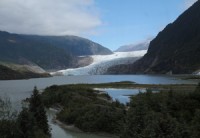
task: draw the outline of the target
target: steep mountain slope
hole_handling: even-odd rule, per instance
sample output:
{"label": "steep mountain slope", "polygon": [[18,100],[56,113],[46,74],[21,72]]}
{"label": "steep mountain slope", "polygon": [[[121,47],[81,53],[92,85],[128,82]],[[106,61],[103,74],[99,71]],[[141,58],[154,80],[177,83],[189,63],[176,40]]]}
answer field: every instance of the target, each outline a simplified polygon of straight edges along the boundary
{"label": "steep mountain slope", "polygon": [[29,71],[20,71],[14,70],[5,66],[1,65],[0,66],[0,80],[4,80],[23,79],[35,78],[42,77],[46,77],[50,76],[49,74],[41,73],[37,73]]}
{"label": "steep mountain slope", "polygon": [[[174,23],[167,25],[165,29],[157,35],[155,39],[151,41],[147,54],[141,59],[131,65],[126,65],[126,73],[165,73],[170,72],[178,74],[185,73],[192,73],[200,69],[200,2],[199,0],[187,10],[180,16],[178,18]],[[120,69],[116,69],[117,67],[114,69],[120,71]],[[121,67],[122,68],[123,64]]]}
{"label": "steep mountain slope", "polygon": [[38,42],[31,40],[27,39],[23,36],[15,34],[11,34],[6,32],[0,32],[0,61],[15,63],[20,64],[36,64],[45,69],[58,69],[65,68],[71,65],[70,64],[70,63],[73,58],[70,54],[52,45],[46,43]]}
{"label": "steep mountain slope", "polygon": [[125,45],[120,47],[116,50],[114,51],[117,52],[125,52],[134,51],[143,50],[147,50],[149,46],[150,40],[146,40],[148,41],[138,43],[136,44]]}
{"label": "steep mountain slope", "polygon": [[77,56],[92,55],[103,55],[112,54],[112,53],[109,49],[102,46],[101,45],[87,39],[76,36],[43,36],[29,35],[25,35],[27,36],[22,36],[30,40],[35,40],[33,41],[39,42],[48,43],[48,44],[56,46],[56,47],[64,49],[65,51],[70,53],[73,55]]}
{"label": "steep mountain slope", "polygon": [[19,64],[35,64],[45,69],[50,70],[56,70],[63,69],[75,66],[74,64],[77,62],[78,58],[75,57],[81,55],[106,54],[111,54],[112,52],[108,49],[98,44],[86,39],[74,36],[45,36],[27,35],[11,34],[7,32],[4,32],[0,31],[0,61],[7,62],[9,62]]}

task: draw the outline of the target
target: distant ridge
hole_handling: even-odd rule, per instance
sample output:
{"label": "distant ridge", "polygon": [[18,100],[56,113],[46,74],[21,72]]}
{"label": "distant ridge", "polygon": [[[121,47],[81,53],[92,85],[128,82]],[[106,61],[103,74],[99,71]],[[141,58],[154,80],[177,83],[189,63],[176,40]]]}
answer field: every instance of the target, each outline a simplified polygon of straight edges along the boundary
{"label": "distant ridge", "polygon": [[93,55],[103,55],[112,54],[112,53],[108,48],[104,47],[103,46],[88,39],[76,36],[69,35],[61,36],[47,36],[29,35],[23,35],[23,37],[29,40],[39,42],[46,43],[55,46],[64,50],[67,52],[68,52],[75,56]]}
{"label": "distant ridge", "polygon": [[126,52],[135,51],[144,50],[148,50],[149,45],[150,41],[151,40],[149,40],[135,44],[125,45],[120,47],[116,50],[114,51],[117,52]]}

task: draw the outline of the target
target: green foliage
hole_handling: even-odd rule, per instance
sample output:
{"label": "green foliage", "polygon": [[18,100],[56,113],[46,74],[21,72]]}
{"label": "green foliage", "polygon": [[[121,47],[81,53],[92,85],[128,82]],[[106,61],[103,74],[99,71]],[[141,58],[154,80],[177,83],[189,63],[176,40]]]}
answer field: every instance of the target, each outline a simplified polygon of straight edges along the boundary
{"label": "green foliage", "polygon": [[41,100],[39,92],[36,87],[35,87],[32,94],[30,99],[29,100],[29,107],[27,108],[23,108],[19,115],[18,114],[17,122],[18,128],[19,138],[49,138],[50,136],[50,132],[48,124],[47,116],[46,115],[45,109]]}
{"label": "green foliage", "polygon": [[38,129],[40,130],[35,131],[34,135],[35,137],[36,138],[49,138],[49,135],[45,134],[42,130]]}
{"label": "green foliage", "polygon": [[12,111],[12,107],[11,104],[10,99],[6,97],[2,98],[0,96],[0,136],[4,138],[10,138],[17,137],[18,135],[18,131],[16,127],[16,119],[15,121],[17,114],[17,113]]}
{"label": "green foliage", "polygon": [[11,104],[10,99],[5,97],[4,99],[0,97],[0,119],[6,119],[11,118],[12,114],[11,109]]}
{"label": "green foliage", "polygon": [[16,126],[17,126],[17,124],[15,120],[1,119],[0,120],[0,137],[3,138],[21,138],[17,136],[19,136],[19,133]]}
{"label": "green foliage", "polygon": [[110,133],[117,134],[121,131],[120,126],[121,128],[120,124],[123,124],[124,119],[125,115],[125,107],[118,102],[111,102],[111,98],[110,96],[106,94],[102,94],[98,91],[96,91],[92,89],[82,85],[70,85],[66,86],[52,86],[45,89],[44,93],[42,93],[42,98],[46,106],[51,106],[59,104],[64,108],[58,113],[57,118],[58,119],[63,122],[67,124],[73,124],[84,131],[89,132],[105,132]]}
{"label": "green foliage", "polygon": [[34,117],[28,109],[25,108],[24,107],[18,116],[17,123],[18,121],[18,127],[20,135],[20,137],[25,138],[30,138],[34,136],[34,132],[36,128],[37,127],[33,127],[37,125],[35,123],[35,119]]}
{"label": "green foliage", "polygon": [[18,115],[14,112],[12,112],[11,104],[9,98],[5,98],[5,99],[0,98],[0,137],[5,138],[49,138],[50,136],[50,132],[47,119],[45,110],[38,91],[35,86],[33,93],[30,99],[30,103],[28,108],[23,108],[21,112]]}
{"label": "green foliage", "polygon": [[146,93],[141,93],[131,98],[130,107],[127,114],[125,127],[121,137],[124,138],[133,138],[131,137],[138,138],[167,138],[198,138],[200,135],[199,127],[200,101],[199,92],[197,92],[199,88],[197,86],[197,90],[193,92],[184,93],[171,91],[167,92],[152,93],[149,89]]}
{"label": "green foliage", "polygon": [[190,129],[192,136],[190,137],[197,138],[200,136],[200,109],[197,109],[195,112],[193,119],[191,123],[191,128]]}
{"label": "green foliage", "polygon": [[120,126],[119,126],[122,122],[123,121],[124,113],[122,109],[118,109],[115,107],[110,106],[94,105],[89,105],[85,107],[84,106],[82,110],[81,108],[83,114],[78,116],[75,121],[75,125],[85,131],[93,132],[97,132],[99,131],[103,132],[107,132],[115,134],[119,133],[120,129]]}
{"label": "green foliage", "polygon": [[35,120],[36,125],[39,129],[43,131],[44,134],[49,135],[50,135],[50,131],[49,129],[48,122],[44,106],[41,100],[41,98],[39,94],[39,92],[36,87],[35,87],[33,91],[33,93],[30,99],[30,103],[29,108],[30,113],[32,114]]}
{"label": "green foliage", "polygon": [[62,110],[57,114],[57,119],[67,124],[73,124],[77,127],[84,131],[89,132],[105,132],[119,135],[123,138],[156,138],[196,138],[199,134],[199,121],[200,99],[199,93],[200,87],[198,86],[194,92],[176,92],[171,90],[168,92],[162,92],[154,93],[149,89],[144,93],[139,93],[138,95],[131,97],[131,101],[127,107],[119,103],[119,101],[114,102],[110,102],[110,98],[108,95],[102,94],[97,91],[91,89],[86,86],[88,85],[72,85],[58,86],[54,85],[45,89],[44,93],[42,95],[42,99],[47,107],[60,105]]}

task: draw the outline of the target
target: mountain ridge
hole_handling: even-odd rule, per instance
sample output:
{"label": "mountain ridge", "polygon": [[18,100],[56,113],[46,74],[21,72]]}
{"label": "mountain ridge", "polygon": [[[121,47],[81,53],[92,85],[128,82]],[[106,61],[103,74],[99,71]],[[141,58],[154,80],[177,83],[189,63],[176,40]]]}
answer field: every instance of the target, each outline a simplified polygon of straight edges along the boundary
{"label": "mountain ridge", "polygon": [[24,35],[6,32],[7,31],[0,31],[0,61],[13,63],[20,64],[27,64],[32,63],[37,65],[41,67],[46,70],[56,70],[63,69],[71,67],[73,67],[76,62],[78,62],[76,57],[82,55],[107,54],[111,54],[112,52],[108,49],[98,44],[87,39],[76,36],[50,36],[28,35]]}
{"label": "mountain ridge", "polygon": [[117,52],[123,52],[136,51],[143,50],[147,50],[149,46],[150,40],[148,40],[134,44],[125,45],[121,46],[116,50],[114,51]]}

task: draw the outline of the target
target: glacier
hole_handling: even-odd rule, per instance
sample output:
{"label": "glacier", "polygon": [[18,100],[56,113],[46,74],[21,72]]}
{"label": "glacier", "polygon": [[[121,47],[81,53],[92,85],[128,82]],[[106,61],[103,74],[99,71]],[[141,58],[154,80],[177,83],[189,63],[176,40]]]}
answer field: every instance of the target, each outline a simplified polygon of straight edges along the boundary
{"label": "glacier", "polygon": [[57,72],[52,72],[49,74],[54,75],[90,75],[100,75],[106,73],[107,69],[112,66],[122,64],[130,64],[134,62],[143,56],[147,53],[147,50],[139,50],[141,51],[123,52],[114,52],[113,54],[109,55],[96,55],[90,56],[93,60],[93,61],[90,65],[78,68],[72,68],[63,70],[55,71]]}

